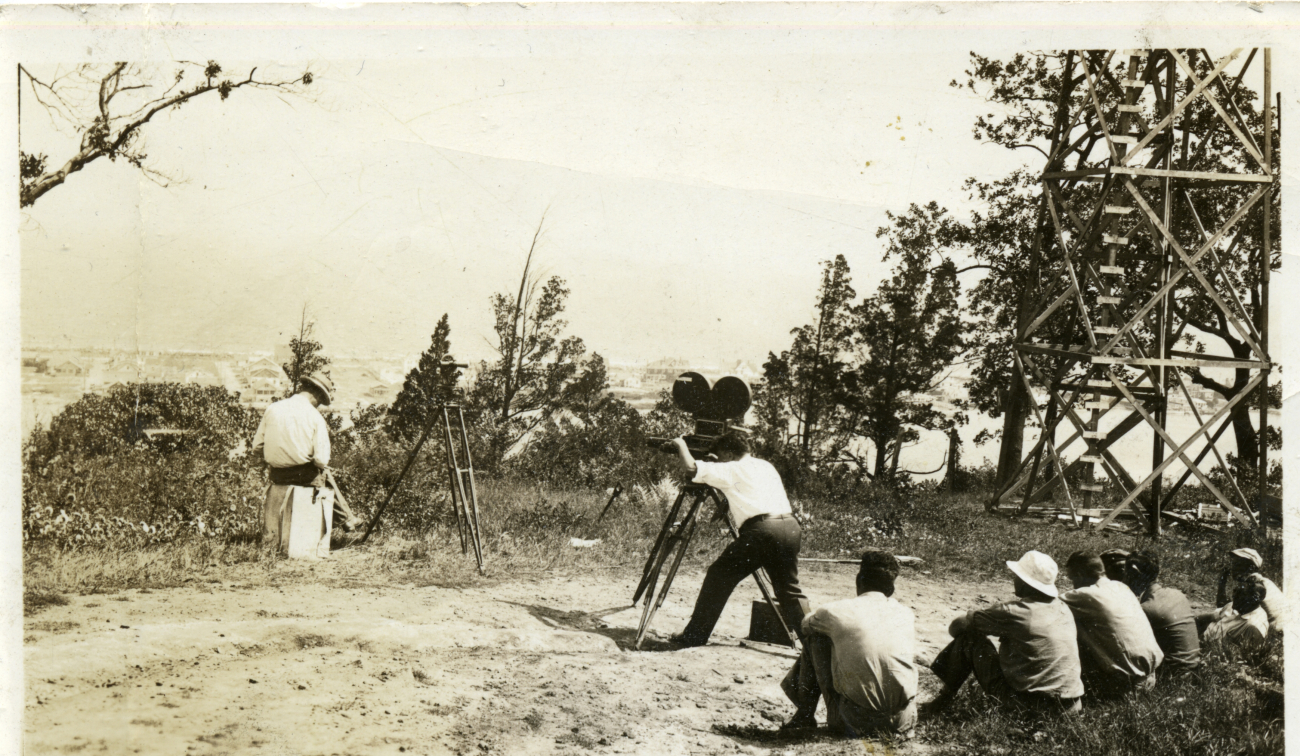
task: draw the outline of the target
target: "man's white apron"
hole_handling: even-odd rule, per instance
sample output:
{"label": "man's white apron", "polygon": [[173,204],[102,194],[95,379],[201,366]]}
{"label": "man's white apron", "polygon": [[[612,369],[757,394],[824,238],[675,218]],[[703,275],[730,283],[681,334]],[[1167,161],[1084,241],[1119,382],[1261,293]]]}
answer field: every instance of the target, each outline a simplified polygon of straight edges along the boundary
{"label": "man's white apron", "polygon": [[323,558],[329,556],[335,493],[331,489],[273,484],[268,488],[264,512],[264,543],[277,544],[279,552],[291,558]]}

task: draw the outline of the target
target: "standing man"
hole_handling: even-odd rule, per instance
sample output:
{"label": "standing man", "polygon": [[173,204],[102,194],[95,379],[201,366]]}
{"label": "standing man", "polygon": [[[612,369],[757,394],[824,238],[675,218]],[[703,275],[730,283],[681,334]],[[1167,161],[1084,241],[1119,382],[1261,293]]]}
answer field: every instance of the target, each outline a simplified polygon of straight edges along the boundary
{"label": "standing man", "polygon": [[679,437],[673,441],[684,467],[694,474],[691,482],[711,486],[724,493],[728,506],[728,513],[739,534],[708,569],[690,621],[682,632],[670,639],[680,647],[702,646],[706,644],[733,590],[740,581],[760,568],[764,568],[770,578],[787,627],[798,633],[809,608],[808,600],[798,584],[798,555],[801,539],[801,529],[793,514],[779,474],[771,464],[751,456],[747,438],[732,429],[718,438],[709,449],[717,462],[698,461],[693,458],[684,439]]}
{"label": "standing man", "polygon": [[1138,599],[1164,656],[1161,668],[1175,675],[1196,668],[1200,663],[1201,647],[1194,615],[1189,601],[1181,591],[1161,585],[1157,581],[1160,571],[1159,558],[1154,552],[1140,551],[1128,557],[1126,568],[1126,582]]}
{"label": "standing man", "polygon": [[[1031,549],[1019,561],[1006,563],[1013,576],[1016,600],[969,612],[951,623],[949,633],[954,639],[929,666],[944,685],[939,695],[924,707],[930,713],[946,708],[967,678],[973,674],[985,693],[1007,705],[1049,714],[1080,711],[1083,691],[1076,626],[1070,611],[1057,597],[1057,564],[1047,555]],[[1000,638],[996,649],[990,636]]]}
{"label": "standing man", "polygon": [[834,734],[863,738],[881,732],[908,735],[915,727],[918,674],[914,661],[915,636],[913,611],[892,598],[900,566],[893,555],[878,551],[864,552],[856,580],[857,597],[837,601],[821,606],[803,620],[804,643],[801,656],[782,683],[782,689],[798,709],[781,730],[816,728],[815,714],[819,698],[826,700],[827,725]]}
{"label": "standing man", "polygon": [[1066,572],[1074,588],[1060,597],[1072,612],[1077,625],[1083,682],[1089,693],[1100,698],[1116,698],[1135,690],[1151,688],[1155,683],[1157,670],[1164,658],[1149,621],[1133,591],[1126,584],[1106,578],[1102,559],[1092,552],[1076,551],[1066,561]]}
{"label": "standing man", "polygon": [[[252,451],[260,451],[269,468],[270,482],[264,506],[264,539],[292,557],[328,555],[334,500],[333,491],[328,487],[327,472],[330,455],[330,442],[327,424],[317,408],[330,403],[334,386],[327,372],[317,371],[301,379],[299,391],[289,398],[275,402],[268,407],[255,434]],[[342,512],[349,520],[353,519],[351,512]]]}

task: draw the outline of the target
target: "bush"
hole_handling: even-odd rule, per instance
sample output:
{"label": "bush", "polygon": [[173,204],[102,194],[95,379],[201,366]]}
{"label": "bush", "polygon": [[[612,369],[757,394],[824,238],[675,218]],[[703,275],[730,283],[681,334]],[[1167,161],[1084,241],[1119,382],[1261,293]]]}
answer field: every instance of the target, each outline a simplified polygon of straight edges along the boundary
{"label": "bush", "polygon": [[[67,548],[108,541],[132,547],[168,541],[185,534],[253,539],[260,530],[260,510],[265,488],[259,465],[242,452],[250,443],[258,421],[256,412],[238,403],[238,397],[218,387],[171,384],[131,384],[100,395],[86,395],[53,418],[48,430],[34,429],[24,449],[22,521],[24,541],[48,541]],[[179,431],[152,437],[147,430]]]}

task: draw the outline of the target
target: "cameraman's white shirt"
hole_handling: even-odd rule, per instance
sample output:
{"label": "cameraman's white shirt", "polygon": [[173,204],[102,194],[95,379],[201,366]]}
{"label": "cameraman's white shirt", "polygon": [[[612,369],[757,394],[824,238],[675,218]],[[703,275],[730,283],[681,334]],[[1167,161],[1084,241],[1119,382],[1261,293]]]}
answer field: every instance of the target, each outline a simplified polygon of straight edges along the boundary
{"label": "cameraman's white shirt", "polygon": [[771,464],[747,454],[740,459],[732,462],[715,462],[695,461],[696,471],[693,482],[712,486],[724,492],[729,504],[731,518],[738,528],[753,516],[765,514],[769,515],[790,514],[792,510],[778,472]]}

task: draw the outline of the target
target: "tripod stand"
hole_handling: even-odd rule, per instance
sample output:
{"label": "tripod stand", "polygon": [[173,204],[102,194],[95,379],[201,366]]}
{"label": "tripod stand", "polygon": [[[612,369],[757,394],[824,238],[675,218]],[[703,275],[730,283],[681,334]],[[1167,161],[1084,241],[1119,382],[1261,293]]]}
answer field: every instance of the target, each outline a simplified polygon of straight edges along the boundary
{"label": "tripod stand", "polygon": [[[704,502],[711,499],[720,507],[726,500],[717,489],[707,485],[690,483],[683,487],[666,518],[644,567],[641,579],[634,594],[633,606],[644,596],[643,612],[636,635],[635,646],[640,647],[653,616],[663,604],[696,528],[699,509]],[[760,567],[753,575],[766,602],[773,610],[794,647],[799,648],[797,637],[787,625],[774,599],[765,570]],[[671,556],[671,564],[657,595],[655,591],[661,572]],[[685,515],[679,524],[676,519],[689,495],[690,502]],[[733,538],[739,537],[737,529],[727,520]]]}
{"label": "tripod stand", "polygon": [[[480,533],[477,496],[474,473],[462,407],[457,404],[444,404],[441,408],[447,464],[450,483],[452,509],[456,520],[463,554],[467,553],[472,544],[479,573],[484,573],[484,561]],[[463,456],[465,467],[460,467],[460,460]],[[457,451],[458,446],[460,450],[459,457]]]}

